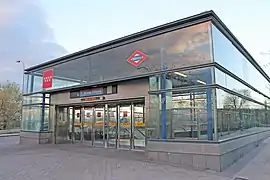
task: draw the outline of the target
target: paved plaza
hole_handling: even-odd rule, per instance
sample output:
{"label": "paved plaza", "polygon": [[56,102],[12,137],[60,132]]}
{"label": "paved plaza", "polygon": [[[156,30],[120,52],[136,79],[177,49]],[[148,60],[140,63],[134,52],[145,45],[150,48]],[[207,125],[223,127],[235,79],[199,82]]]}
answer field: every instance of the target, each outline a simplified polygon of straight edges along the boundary
{"label": "paved plaza", "polygon": [[175,167],[163,164],[150,163],[145,160],[143,152],[138,152],[120,151],[104,149],[91,148],[79,145],[41,145],[33,147],[29,147],[18,145],[19,138],[15,136],[11,137],[0,137],[0,180],[85,180],[141,180],[139,179],[147,180],[177,180],[181,179],[186,180],[228,180],[233,179],[238,176],[242,177],[246,177],[250,180],[270,180],[270,140],[265,140],[263,144],[234,165],[225,171],[220,173],[209,171],[201,171],[180,167]]}

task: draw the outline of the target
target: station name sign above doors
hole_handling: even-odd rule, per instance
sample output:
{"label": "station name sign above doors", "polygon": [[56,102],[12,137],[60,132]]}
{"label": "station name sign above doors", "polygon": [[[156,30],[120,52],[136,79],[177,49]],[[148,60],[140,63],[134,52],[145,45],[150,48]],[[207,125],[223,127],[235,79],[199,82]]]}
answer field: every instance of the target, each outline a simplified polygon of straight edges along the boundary
{"label": "station name sign above doors", "polygon": [[93,88],[81,90],[75,91],[70,92],[70,97],[71,99],[76,98],[80,98],[92,100],[98,100],[98,98],[87,98],[90,97],[97,96],[101,96],[105,94],[106,94],[106,93],[103,87],[99,88]]}

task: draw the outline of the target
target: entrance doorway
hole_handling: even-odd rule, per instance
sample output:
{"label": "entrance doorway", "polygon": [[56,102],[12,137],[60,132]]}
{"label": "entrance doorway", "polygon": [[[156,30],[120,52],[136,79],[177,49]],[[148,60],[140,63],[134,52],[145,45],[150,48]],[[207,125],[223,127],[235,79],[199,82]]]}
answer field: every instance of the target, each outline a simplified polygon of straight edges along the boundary
{"label": "entrance doorway", "polygon": [[[62,143],[66,142],[73,143],[81,143],[97,147],[129,149],[140,149],[145,147],[145,142],[146,138],[145,133],[145,116],[144,103],[134,103],[131,102],[127,103],[116,103],[97,105],[89,105],[66,107],[58,107],[56,113],[56,143]],[[64,118],[64,124],[62,116]]]}

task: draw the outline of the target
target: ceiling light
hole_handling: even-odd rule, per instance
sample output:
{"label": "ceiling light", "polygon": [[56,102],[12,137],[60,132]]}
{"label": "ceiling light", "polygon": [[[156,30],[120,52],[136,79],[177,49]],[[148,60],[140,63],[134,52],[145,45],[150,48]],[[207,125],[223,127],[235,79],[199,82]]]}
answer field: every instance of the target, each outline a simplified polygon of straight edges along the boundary
{"label": "ceiling light", "polygon": [[202,81],[198,80],[196,81],[201,84],[206,85],[206,83]]}
{"label": "ceiling light", "polygon": [[175,74],[183,77],[187,77],[188,76],[184,74],[179,72],[174,72]]}

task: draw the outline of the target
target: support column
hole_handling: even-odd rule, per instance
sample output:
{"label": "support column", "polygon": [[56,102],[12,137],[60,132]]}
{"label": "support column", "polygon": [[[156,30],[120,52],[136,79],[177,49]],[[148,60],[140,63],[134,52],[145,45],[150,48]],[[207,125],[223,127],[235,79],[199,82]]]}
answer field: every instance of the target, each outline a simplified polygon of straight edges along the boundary
{"label": "support column", "polygon": [[167,134],[166,115],[166,68],[164,63],[163,50],[162,48],[160,52],[161,58],[161,137],[162,139],[166,139],[167,138]]}
{"label": "support column", "polygon": [[[212,91],[211,87],[208,87],[206,91],[207,107],[207,132],[208,140],[213,140],[213,111],[212,100],[213,102],[212,95]],[[206,84],[208,85],[212,84],[211,70],[208,70],[206,73]]]}
{"label": "support column", "polygon": [[40,131],[43,131],[44,129],[45,114],[45,99],[46,97],[44,92],[42,95],[42,105],[41,116],[41,120]]}

